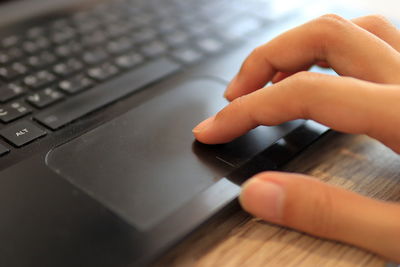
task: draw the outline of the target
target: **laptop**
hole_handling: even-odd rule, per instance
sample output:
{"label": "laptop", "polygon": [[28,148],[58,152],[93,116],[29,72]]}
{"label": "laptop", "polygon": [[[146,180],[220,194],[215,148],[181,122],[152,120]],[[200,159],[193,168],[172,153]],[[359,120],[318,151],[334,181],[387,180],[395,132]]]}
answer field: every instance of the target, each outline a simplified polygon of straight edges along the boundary
{"label": "laptop", "polygon": [[275,1],[181,0],[124,0],[110,1],[10,0],[0,2],[0,241],[0,266],[145,266],[235,202],[242,182],[259,171],[278,169],[326,132],[326,128],[312,121],[296,120],[274,127],[259,127],[228,144],[206,145],[197,142],[190,131],[195,125],[227,104],[222,95],[227,84],[239,68],[242,61],[255,46],[265,42],[284,29],[299,22],[297,8],[275,7]]}

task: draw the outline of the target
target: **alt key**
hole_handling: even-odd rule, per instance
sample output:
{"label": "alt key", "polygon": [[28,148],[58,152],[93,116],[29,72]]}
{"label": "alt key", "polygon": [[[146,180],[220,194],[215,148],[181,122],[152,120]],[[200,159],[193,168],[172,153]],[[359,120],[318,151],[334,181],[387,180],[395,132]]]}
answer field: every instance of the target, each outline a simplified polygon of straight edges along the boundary
{"label": "alt key", "polygon": [[38,127],[32,123],[28,121],[21,121],[0,130],[0,135],[3,137],[15,146],[20,147],[28,143],[33,141],[38,138],[46,135],[46,132]]}

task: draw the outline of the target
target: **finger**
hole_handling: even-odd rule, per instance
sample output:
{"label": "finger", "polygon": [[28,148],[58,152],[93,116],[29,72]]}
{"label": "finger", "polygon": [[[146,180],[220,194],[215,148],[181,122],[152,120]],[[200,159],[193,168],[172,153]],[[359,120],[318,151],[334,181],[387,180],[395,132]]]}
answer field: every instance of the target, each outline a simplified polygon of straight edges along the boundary
{"label": "finger", "polygon": [[250,213],[265,220],[300,230],[317,236],[350,243],[370,250],[395,261],[400,261],[400,204],[387,203],[367,198],[334,186],[328,185],[306,176],[286,173],[269,172],[260,174],[249,180],[243,186],[240,201],[244,209]]}
{"label": "finger", "polygon": [[289,77],[294,74],[296,73],[289,73],[281,72],[277,72],[273,77],[271,81],[273,82],[271,83],[277,83],[288,77]]}
{"label": "finger", "polygon": [[[276,72],[272,79],[271,80],[272,83],[276,83],[281,81],[286,78],[291,76],[301,71],[305,71],[309,70],[312,66],[308,66],[308,67],[302,70],[295,72],[290,73],[280,72],[281,71]],[[330,68],[330,67],[326,62],[322,61],[315,63],[315,65],[321,68]]]}
{"label": "finger", "polygon": [[280,82],[236,99],[219,112],[213,117],[201,123],[193,129],[196,138],[201,142],[209,144],[223,143],[228,142],[260,125],[276,125],[295,119],[312,119],[333,129],[348,133],[359,133],[366,134],[379,140],[396,151],[400,153],[400,133],[393,131],[393,125],[400,125],[400,105],[400,91],[398,86],[381,85],[363,81],[348,77],[342,77],[310,72],[300,72]]}
{"label": "finger", "polygon": [[[375,35],[386,42],[399,52],[400,50],[400,36],[399,31],[394,24],[393,24],[388,20],[384,17],[380,15],[370,15],[352,19],[351,21],[362,28]],[[287,73],[281,72],[277,72],[272,79],[272,83],[276,83],[296,73],[296,72]],[[325,61],[321,61],[314,64],[322,68],[330,68],[329,64]]]}
{"label": "finger", "polygon": [[[282,81],[282,80],[287,78],[301,71],[305,71],[309,70],[312,66],[307,66],[307,67],[299,71],[295,72],[288,73],[284,72],[279,72],[281,71],[276,72],[272,79],[271,80],[272,83],[276,83]],[[330,67],[326,62],[322,61],[316,63],[314,64],[322,68],[330,68]]]}
{"label": "finger", "polygon": [[[272,83],[277,83],[297,73],[301,71],[307,71],[313,66],[308,66],[303,69],[296,72],[286,73],[288,72],[283,72],[279,71],[275,73],[275,74],[271,80]],[[319,67],[329,68],[329,66],[325,63],[321,61],[321,62],[316,63],[316,65],[321,66]],[[326,67],[325,66],[326,64]]]}
{"label": "finger", "polygon": [[329,64],[324,61],[319,61],[321,62],[317,62],[316,65],[322,68],[330,68]]}
{"label": "finger", "polygon": [[239,72],[229,85],[225,93],[225,97],[230,100],[259,89],[272,79],[277,71],[292,73],[298,72],[319,61],[325,61],[339,74],[375,82],[386,83],[400,83],[397,71],[400,65],[400,56],[394,48],[399,46],[399,34],[395,27],[387,22],[381,31],[380,27],[371,26],[367,27],[371,18],[360,18],[357,22],[367,28],[371,33],[348,20],[332,15],[326,15],[286,32],[266,44],[256,48],[244,62]]}
{"label": "finger", "polygon": [[396,51],[400,52],[400,34],[399,30],[396,26],[383,16],[379,15],[370,15],[352,19],[351,21],[360,27],[373,34],[393,47]]}

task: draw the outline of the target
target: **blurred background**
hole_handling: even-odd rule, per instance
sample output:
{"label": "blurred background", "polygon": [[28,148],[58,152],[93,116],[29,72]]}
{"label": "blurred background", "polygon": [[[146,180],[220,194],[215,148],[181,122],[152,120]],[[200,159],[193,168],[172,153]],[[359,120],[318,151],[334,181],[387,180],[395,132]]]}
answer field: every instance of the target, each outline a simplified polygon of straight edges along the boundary
{"label": "blurred background", "polygon": [[400,19],[400,0],[339,0],[334,2],[336,5],[340,5],[344,7],[352,8],[367,11],[374,13],[379,13],[386,16],[394,18]]}
{"label": "blurred background", "polygon": [[[308,14],[310,16],[314,17],[330,12],[340,13],[349,17],[374,13],[380,14],[396,20],[400,20],[400,0],[338,0],[334,1],[324,0],[292,0],[284,1],[274,0],[274,5],[276,9],[283,12],[294,7],[299,10],[304,9]],[[258,0],[249,0],[253,2]]]}

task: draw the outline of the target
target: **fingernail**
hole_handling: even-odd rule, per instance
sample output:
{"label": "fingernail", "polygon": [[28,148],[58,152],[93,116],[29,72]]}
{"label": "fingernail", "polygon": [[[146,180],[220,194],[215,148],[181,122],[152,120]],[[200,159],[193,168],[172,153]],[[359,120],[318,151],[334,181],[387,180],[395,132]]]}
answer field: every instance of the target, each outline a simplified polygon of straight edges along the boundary
{"label": "fingernail", "polygon": [[228,89],[224,92],[223,96],[225,99],[229,101],[229,94]]}
{"label": "fingernail", "polygon": [[231,100],[231,97],[230,97],[233,85],[235,82],[237,78],[235,77],[237,76],[235,76],[228,85],[225,91],[223,96],[229,101]]}
{"label": "fingernail", "polygon": [[212,116],[198,124],[197,126],[193,128],[192,132],[194,133],[198,133],[204,130],[209,127],[212,123],[213,119],[214,121],[214,116]]}
{"label": "fingernail", "polygon": [[228,85],[228,86],[224,93],[223,97],[229,101],[230,101],[230,96],[231,92],[230,94],[231,89],[230,91],[230,85]]}
{"label": "fingernail", "polygon": [[258,178],[252,178],[245,183],[244,183],[242,187],[242,191],[239,199],[244,209],[255,216],[266,220],[270,220],[278,223],[281,219],[284,200],[285,194],[283,188],[279,184],[269,181],[262,180]]}

